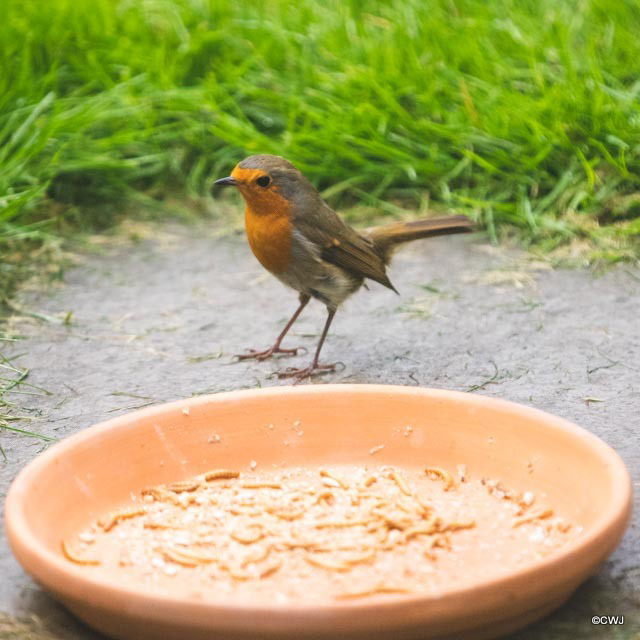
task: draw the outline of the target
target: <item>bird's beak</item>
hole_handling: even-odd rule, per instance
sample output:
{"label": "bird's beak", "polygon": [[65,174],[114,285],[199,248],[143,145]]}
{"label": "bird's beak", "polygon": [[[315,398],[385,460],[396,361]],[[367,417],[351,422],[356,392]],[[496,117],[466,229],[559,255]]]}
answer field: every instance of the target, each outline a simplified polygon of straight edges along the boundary
{"label": "bird's beak", "polygon": [[224,178],[219,179],[214,182],[214,185],[227,186],[235,186],[238,184],[237,182],[233,177],[229,176]]}

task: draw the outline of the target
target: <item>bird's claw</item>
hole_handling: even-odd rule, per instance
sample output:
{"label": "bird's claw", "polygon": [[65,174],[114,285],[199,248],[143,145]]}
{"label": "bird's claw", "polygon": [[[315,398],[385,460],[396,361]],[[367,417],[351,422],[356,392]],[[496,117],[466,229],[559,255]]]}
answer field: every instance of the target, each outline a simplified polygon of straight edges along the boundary
{"label": "bird's claw", "polygon": [[237,354],[234,356],[238,361],[242,361],[250,359],[254,359],[258,361],[263,361],[277,354],[289,357],[295,356],[299,354],[299,352],[307,352],[304,347],[285,349],[278,347],[272,347],[262,351],[260,351],[253,349],[247,349],[248,353],[241,354]]}
{"label": "bird's claw", "polygon": [[335,363],[323,365],[317,364],[312,364],[307,367],[299,368],[289,367],[283,371],[277,372],[277,377],[280,379],[295,379],[294,384],[295,384],[313,376],[323,375],[327,373],[331,373],[337,370],[338,365],[344,366],[342,362]]}

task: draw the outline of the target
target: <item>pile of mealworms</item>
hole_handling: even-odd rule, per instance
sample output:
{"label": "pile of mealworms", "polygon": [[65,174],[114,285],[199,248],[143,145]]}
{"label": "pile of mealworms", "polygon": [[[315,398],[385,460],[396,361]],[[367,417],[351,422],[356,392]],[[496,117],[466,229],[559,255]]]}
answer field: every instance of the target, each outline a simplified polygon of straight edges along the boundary
{"label": "pile of mealworms", "polygon": [[[128,507],[108,513],[62,545],[65,556],[74,563],[133,570],[144,583],[153,584],[181,575],[189,577],[191,587],[207,591],[207,586],[258,593],[278,592],[284,600],[310,588],[336,599],[355,599],[376,594],[409,593],[423,589],[444,558],[456,550],[456,541],[479,526],[472,507],[461,488],[469,484],[464,465],[459,466],[455,477],[442,467],[402,470],[389,466],[369,468],[346,465],[323,468],[306,467],[240,472],[228,469],[212,470],[192,479],[144,489]],[[485,501],[483,514],[492,513],[502,504],[504,523],[510,522],[511,536],[528,527],[547,525],[545,537],[559,544],[569,527],[548,508],[533,507],[534,494],[509,492],[497,481],[482,479],[473,490]]]}

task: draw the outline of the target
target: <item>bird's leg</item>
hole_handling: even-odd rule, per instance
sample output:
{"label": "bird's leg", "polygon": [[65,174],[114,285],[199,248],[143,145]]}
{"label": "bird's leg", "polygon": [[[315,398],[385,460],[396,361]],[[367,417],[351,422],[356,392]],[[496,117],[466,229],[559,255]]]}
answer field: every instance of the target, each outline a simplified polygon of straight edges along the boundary
{"label": "bird's leg", "polygon": [[335,313],[336,309],[327,308],[328,312],[328,316],[322,333],[312,362],[308,367],[302,368],[287,368],[285,371],[277,373],[279,378],[295,378],[297,382],[313,375],[319,375],[326,372],[334,372],[337,364],[319,365],[319,355]]}
{"label": "bird's leg", "polygon": [[300,294],[300,303],[297,309],[277,338],[273,346],[261,352],[250,348],[248,353],[235,355],[239,361],[249,359],[255,359],[261,361],[267,359],[275,354],[281,354],[294,356],[297,355],[299,348],[285,349],[280,348],[280,344],[293,324],[294,324],[300,314],[309,301],[311,297],[305,294]]}

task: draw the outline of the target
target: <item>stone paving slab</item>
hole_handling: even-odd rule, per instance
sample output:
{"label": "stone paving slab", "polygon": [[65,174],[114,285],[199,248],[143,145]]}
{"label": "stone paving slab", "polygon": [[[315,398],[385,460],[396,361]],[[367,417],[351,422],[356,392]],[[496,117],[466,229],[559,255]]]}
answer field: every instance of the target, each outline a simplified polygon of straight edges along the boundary
{"label": "stone paving slab", "polygon": [[[639,527],[640,437],[640,270],[622,265],[600,275],[591,270],[554,270],[524,254],[490,246],[477,237],[457,236],[418,242],[399,250],[389,273],[401,296],[373,283],[348,301],[337,315],[323,352],[324,362],[343,361],[346,369],[313,382],[384,383],[427,386],[474,392],[527,404],[577,422],[612,445],[627,463],[635,486],[635,510],[631,526],[622,544],[603,568],[555,614],[510,638],[516,640],[544,638],[627,639],[640,632],[640,532]],[[86,255],[79,266],[69,271],[63,283],[45,292],[23,294],[20,302],[26,312],[11,327],[25,339],[2,347],[16,365],[30,368],[29,383],[47,391],[25,388],[37,395],[14,395],[34,419],[27,427],[58,438],[138,407],[223,390],[284,384],[270,375],[276,368],[305,362],[309,355],[282,361],[232,363],[232,355],[248,347],[267,347],[297,305],[296,295],[260,269],[241,235],[224,236],[202,225],[185,227],[172,225],[141,242],[109,246],[102,255]],[[99,635],[78,623],[23,573],[1,536],[0,549],[0,638],[95,638]],[[43,442],[0,431],[0,442],[7,460],[0,459],[0,494],[3,498],[16,472],[43,449]],[[324,306],[312,302],[294,329],[288,345],[305,345],[311,354],[325,318]],[[614,628],[590,624],[592,615],[625,615],[625,624]],[[31,311],[61,319],[71,311],[71,324],[40,321],[28,315]],[[35,615],[41,621],[36,626],[27,620]],[[5,627],[16,634],[3,636]]]}

